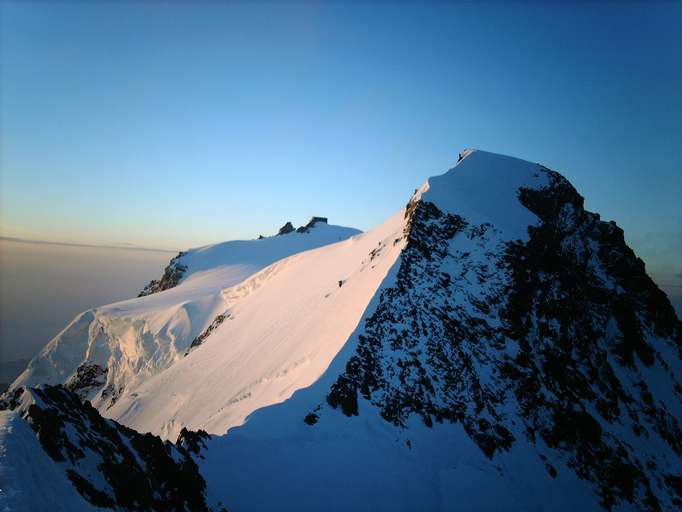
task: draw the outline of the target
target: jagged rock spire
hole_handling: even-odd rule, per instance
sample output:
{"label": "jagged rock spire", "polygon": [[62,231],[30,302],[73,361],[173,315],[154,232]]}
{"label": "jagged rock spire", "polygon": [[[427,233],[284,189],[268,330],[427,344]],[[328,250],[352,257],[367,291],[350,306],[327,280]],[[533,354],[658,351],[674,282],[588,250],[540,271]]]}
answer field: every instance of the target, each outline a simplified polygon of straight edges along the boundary
{"label": "jagged rock spire", "polygon": [[296,230],[290,221],[288,221],[280,228],[277,234],[280,235],[284,235],[292,232]]}

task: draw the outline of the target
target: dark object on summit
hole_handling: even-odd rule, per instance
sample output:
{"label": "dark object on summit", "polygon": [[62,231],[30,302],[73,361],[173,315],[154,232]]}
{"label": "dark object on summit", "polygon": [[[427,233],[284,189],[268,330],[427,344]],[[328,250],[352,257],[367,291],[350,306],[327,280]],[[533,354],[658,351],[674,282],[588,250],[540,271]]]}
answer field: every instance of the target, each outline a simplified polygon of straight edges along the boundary
{"label": "dark object on summit", "polygon": [[284,235],[292,232],[296,230],[290,221],[287,221],[285,225],[280,228],[278,232],[278,235]]}
{"label": "dark object on summit", "polygon": [[299,227],[296,231],[302,233],[307,232],[318,222],[326,224],[328,223],[328,219],[325,217],[321,217],[313,216],[309,222],[304,226]]}

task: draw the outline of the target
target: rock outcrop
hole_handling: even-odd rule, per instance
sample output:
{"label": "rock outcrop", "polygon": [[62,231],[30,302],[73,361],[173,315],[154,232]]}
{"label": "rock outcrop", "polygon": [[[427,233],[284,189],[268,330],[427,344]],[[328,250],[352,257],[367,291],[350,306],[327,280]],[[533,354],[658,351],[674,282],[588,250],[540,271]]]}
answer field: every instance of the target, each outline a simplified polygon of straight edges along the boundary
{"label": "rock outcrop", "polygon": [[327,224],[329,220],[325,217],[321,217],[313,216],[309,222],[304,226],[299,227],[296,231],[300,233],[305,233],[315,226],[316,223],[322,223]]}
{"label": "rock outcrop", "polygon": [[106,385],[108,369],[96,364],[86,362],[80,365],[77,369],[76,374],[69,379],[63,387],[77,394],[82,400],[93,390]]}
{"label": "rock outcrop", "polygon": [[279,230],[277,234],[278,235],[285,235],[287,234],[295,231],[295,229],[291,222],[287,221]]}
{"label": "rock outcrop", "polygon": [[181,252],[170,261],[169,265],[165,268],[163,276],[158,280],[153,280],[139,293],[138,297],[146,296],[172,288],[178,285],[184,274],[187,270],[187,266],[181,263],[181,259],[187,253]]}
{"label": "rock outcrop", "polygon": [[170,443],[150,434],[142,434],[102,417],[88,402],[82,403],[77,395],[61,386],[43,386],[23,390],[14,409],[25,419],[36,434],[42,447],[52,460],[60,464],[73,485],[86,501],[97,507],[133,511],[203,511],[216,510],[207,504],[205,483],[190,453],[197,453],[206,434],[184,431],[179,444]]}
{"label": "rock outcrop", "polygon": [[211,323],[201,334],[194,338],[185,354],[186,357],[190,352],[190,351],[199,346],[200,346],[211,333],[224,322],[224,320],[230,317],[230,313],[226,313],[217,315]]}

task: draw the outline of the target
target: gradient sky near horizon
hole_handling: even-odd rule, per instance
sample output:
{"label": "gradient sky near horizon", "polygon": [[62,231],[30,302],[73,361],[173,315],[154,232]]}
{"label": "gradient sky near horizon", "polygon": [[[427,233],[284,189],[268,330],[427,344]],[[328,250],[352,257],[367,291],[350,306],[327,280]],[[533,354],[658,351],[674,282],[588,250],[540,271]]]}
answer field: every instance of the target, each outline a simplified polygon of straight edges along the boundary
{"label": "gradient sky near horizon", "polygon": [[301,2],[295,3],[179,2],[0,2],[0,235],[31,239],[180,249],[224,240],[272,233],[287,220],[301,225],[312,215],[326,215],[333,223],[369,229],[401,207],[426,178],[450,169],[462,148],[475,147],[540,162],[566,175],[585,197],[587,207],[624,227],[628,241],[654,272],[682,276],[682,9],[681,3],[543,3]]}

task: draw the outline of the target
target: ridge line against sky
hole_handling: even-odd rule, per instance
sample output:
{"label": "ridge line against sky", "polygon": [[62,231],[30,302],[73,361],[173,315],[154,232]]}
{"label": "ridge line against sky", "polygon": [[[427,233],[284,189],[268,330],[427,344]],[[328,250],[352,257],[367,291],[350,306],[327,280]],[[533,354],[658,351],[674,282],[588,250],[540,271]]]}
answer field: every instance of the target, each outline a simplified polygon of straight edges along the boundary
{"label": "ridge line against sky", "polygon": [[630,245],[655,273],[681,274],[682,265],[682,40],[679,36],[682,4],[673,2],[625,3],[363,3],[15,2],[0,2],[0,234],[12,237],[109,246],[122,239],[143,247],[187,248],[274,232],[286,220],[303,225],[313,212],[329,217],[331,223],[367,230],[391,216],[428,177],[451,169],[463,147],[474,147],[539,162],[565,175],[586,199],[586,207],[621,226]]}

